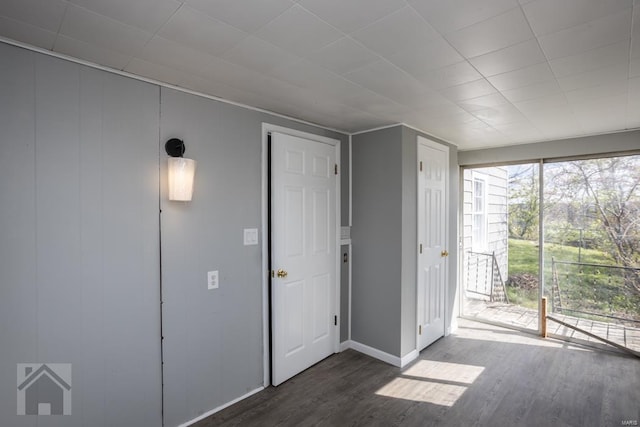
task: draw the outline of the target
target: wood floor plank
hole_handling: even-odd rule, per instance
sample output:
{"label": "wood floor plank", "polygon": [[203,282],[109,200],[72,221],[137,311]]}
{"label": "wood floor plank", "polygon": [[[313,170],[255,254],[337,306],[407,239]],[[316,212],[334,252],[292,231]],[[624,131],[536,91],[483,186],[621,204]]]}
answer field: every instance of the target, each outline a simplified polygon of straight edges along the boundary
{"label": "wood floor plank", "polygon": [[423,351],[418,359],[402,370],[351,350],[332,356],[277,387],[271,387],[197,423],[196,427],[229,426],[400,426],[404,427],[441,426],[619,426],[625,420],[640,420],[640,363],[638,359],[555,340],[542,338],[507,329],[459,318],[459,329],[453,334],[438,341]]}

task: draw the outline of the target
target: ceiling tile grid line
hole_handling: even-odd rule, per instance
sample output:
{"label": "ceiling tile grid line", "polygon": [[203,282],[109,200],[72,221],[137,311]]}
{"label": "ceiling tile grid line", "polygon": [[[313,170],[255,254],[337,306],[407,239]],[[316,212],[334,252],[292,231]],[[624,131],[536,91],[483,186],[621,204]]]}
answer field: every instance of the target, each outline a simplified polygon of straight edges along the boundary
{"label": "ceiling tile grid line", "polygon": [[640,104],[637,100],[640,69],[640,5],[634,0],[530,0],[298,0],[132,0],[0,0],[0,36],[120,70],[132,72],[203,93],[291,115],[347,132],[402,122],[467,148],[530,142],[636,128],[640,126]]}

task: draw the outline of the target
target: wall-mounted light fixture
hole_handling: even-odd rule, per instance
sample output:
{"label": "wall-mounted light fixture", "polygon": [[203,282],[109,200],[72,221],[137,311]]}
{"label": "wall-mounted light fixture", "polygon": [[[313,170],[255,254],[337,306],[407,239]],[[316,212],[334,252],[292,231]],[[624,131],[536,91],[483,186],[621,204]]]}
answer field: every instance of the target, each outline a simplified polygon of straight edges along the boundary
{"label": "wall-mounted light fixture", "polygon": [[183,141],[176,138],[172,138],[167,141],[165,145],[165,150],[169,156],[168,163],[169,193],[169,200],[182,201],[192,201],[193,185],[196,166],[196,161],[183,157],[185,150],[185,146]]}

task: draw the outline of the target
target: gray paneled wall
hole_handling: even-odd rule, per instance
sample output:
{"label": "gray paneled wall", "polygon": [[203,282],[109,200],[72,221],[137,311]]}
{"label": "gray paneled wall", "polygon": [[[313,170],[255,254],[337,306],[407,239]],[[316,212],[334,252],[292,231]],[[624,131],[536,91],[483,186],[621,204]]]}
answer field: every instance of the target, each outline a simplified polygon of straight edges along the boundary
{"label": "gray paneled wall", "polygon": [[[158,87],[9,46],[0,43],[0,149],[0,325],[0,425],[14,426],[29,425],[54,426],[160,425],[161,404],[158,211]],[[16,367],[17,363],[72,363],[72,415],[63,417],[16,416]]]}
{"label": "gray paneled wall", "polygon": [[[161,95],[161,147],[168,138],[179,137],[186,142],[186,156],[197,160],[197,166],[193,202],[170,202],[166,196],[166,156],[162,147],[161,161],[162,191],[161,202],[164,363],[164,408],[166,425],[175,425],[192,419],[262,386],[263,382],[261,246],[243,246],[243,228],[261,228],[261,193],[262,123],[266,122],[339,139],[347,146],[347,137],[250,110],[164,88]],[[219,289],[207,290],[206,272],[210,270],[219,270]],[[348,204],[343,209],[342,218],[348,217]],[[342,182],[342,189],[348,191],[348,182]]]}
{"label": "gray paneled wall", "polygon": [[[341,140],[342,213],[345,226],[349,217],[348,136],[263,113],[164,88],[0,43],[0,232],[0,426],[58,425],[71,426],[160,426],[162,410],[160,331],[161,235],[162,258],[164,361],[164,422],[169,426],[185,422],[262,386],[263,372],[261,246],[243,246],[243,228],[261,228],[261,129],[263,121]],[[68,417],[29,417],[16,415],[16,363],[72,363],[72,415]],[[169,203],[165,195],[166,167],[165,141],[173,136],[186,140],[187,155],[198,161],[194,199],[191,203]],[[207,292],[206,271],[220,270],[220,289]],[[346,322],[348,312],[339,313]]]}
{"label": "gray paneled wall", "polygon": [[353,252],[352,263],[352,340],[396,356],[400,356],[402,251],[402,127],[398,126],[378,131],[352,136],[352,185],[353,223],[351,232]]}

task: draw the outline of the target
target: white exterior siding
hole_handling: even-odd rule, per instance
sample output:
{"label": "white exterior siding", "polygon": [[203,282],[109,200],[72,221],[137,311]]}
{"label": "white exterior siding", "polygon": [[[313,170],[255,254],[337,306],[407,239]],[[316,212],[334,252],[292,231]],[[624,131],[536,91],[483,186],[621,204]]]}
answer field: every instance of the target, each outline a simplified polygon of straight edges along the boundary
{"label": "white exterior siding", "polygon": [[[482,260],[481,256],[477,259],[471,258],[472,265],[469,269],[469,252],[477,252],[489,254],[495,253],[498,266],[502,279],[506,280],[508,261],[508,172],[506,168],[497,167],[489,168],[465,169],[463,179],[463,238],[464,266],[463,275],[466,286],[468,281],[482,280],[477,276],[483,276],[483,271],[478,271],[478,266],[472,263]],[[478,206],[481,198],[476,198],[474,203],[474,190],[484,187],[484,207]],[[482,223],[483,230],[474,229],[474,223]],[[474,179],[484,182],[478,186],[474,184]],[[469,285],[464,287],[469,290]],[[481,264],[480,270],[484,269]]]}

